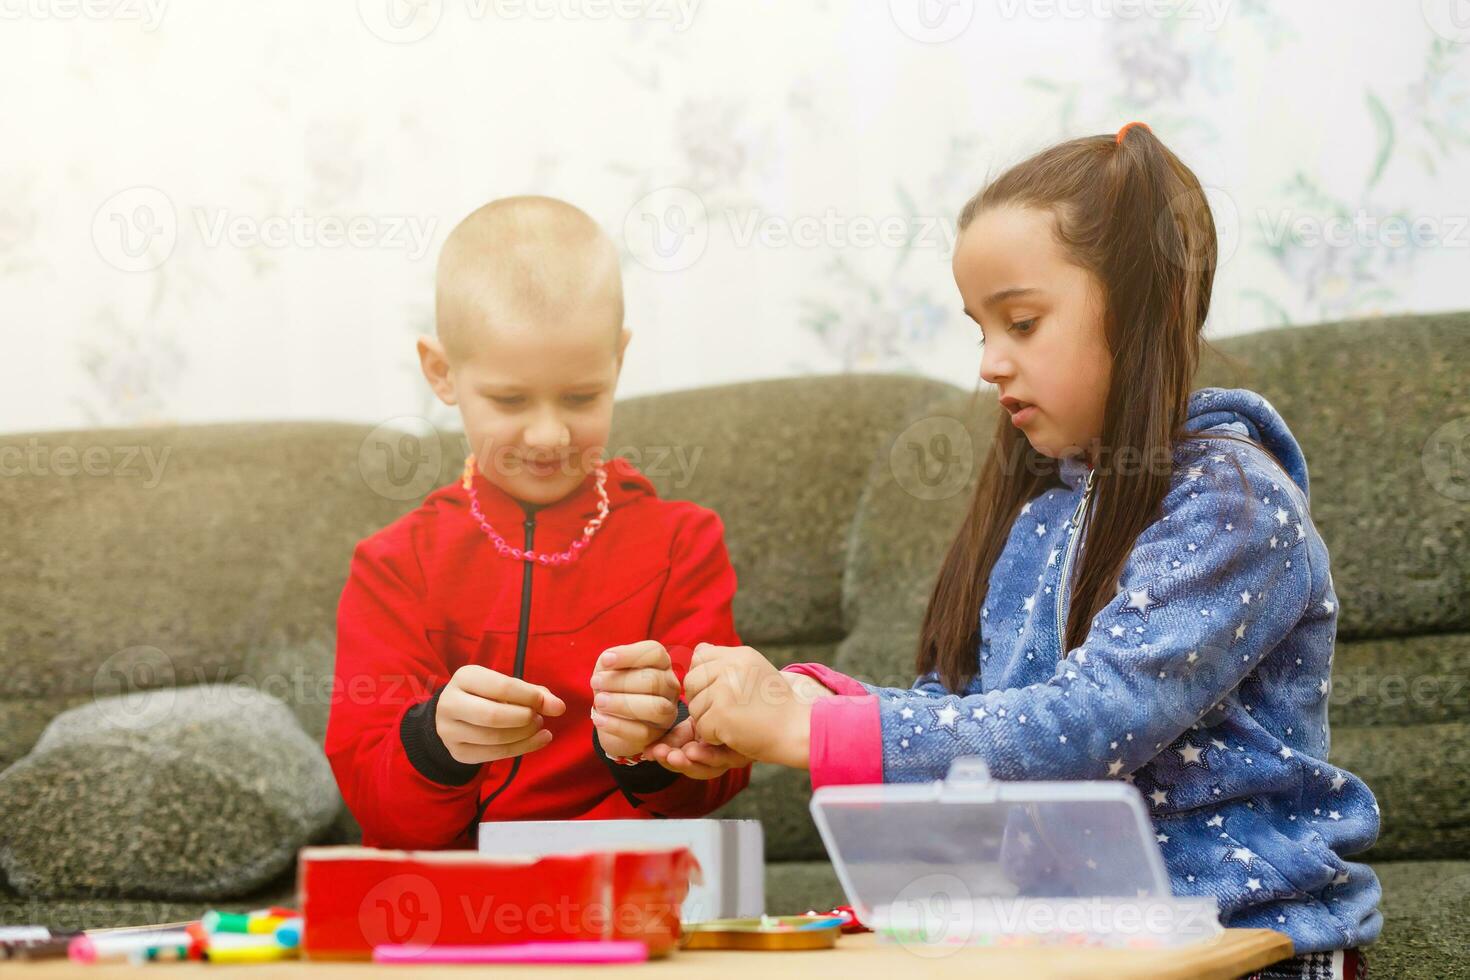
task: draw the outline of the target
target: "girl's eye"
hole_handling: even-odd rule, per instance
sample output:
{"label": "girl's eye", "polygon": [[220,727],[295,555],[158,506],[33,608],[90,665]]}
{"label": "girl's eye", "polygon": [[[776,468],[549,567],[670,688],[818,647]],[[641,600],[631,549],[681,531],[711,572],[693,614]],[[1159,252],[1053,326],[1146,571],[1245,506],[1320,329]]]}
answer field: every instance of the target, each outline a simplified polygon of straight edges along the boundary
{"label": "girl's eye", "polygon": [[1036,322],[1036,318],[1032,318],[1027,320],[1022,321],[1012,324],[1011,329],[1016,331],[1024,335],[1029,333],[1033,329]]}

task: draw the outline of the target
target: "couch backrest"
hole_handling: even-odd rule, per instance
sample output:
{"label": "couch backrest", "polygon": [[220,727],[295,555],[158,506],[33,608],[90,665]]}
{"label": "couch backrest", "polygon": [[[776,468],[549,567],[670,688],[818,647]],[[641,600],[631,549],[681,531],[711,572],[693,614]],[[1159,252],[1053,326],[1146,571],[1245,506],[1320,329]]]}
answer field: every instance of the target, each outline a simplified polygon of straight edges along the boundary
{"label": "couch backrest", "polygon": [[[365,425],[269,423],[0,436],[0,554],[6,574],[0,616],[0,767],[24,753],[53,714],[96,693],[244,677],[274,685],[317,739],[327,719],[334,611],[354,543],[413,507],[427,490],[456,478],[465,447],[457,432],[395,433]],[[966,505],[996,417],[992,399],[912,376],[841,376],[756,382],[632,399],[619,405],[611,446],[645,469],[664,496],[695,500],[720,512],[740,584],[735,616],[743,639],[779,661],[820,660],[893,686],[910,683],[914,640],[937,569]],[[1240,365],[1208,359],[1199,383],[1253,387],[1279,408],[1303,445],[1312,476],[1312,512],[1332,555],[1344,640],[1470,631],[1470,313],[1304,326],[1231,338],[1216,345]],[[724,812],[764,818],[772,858],[819,858],[823,855],[805,808],[809,793],[800,774],[760,767],[750,789]],[[1463,684],[1449,700],[1387,717],[1388,724],[1470,722]],[[1347,659],[1352,670],[1377,679],[1400,647],[1364,644]],[[1381,723],[1375,706],[1345,701],[1348,724]],[[1423,662],[1462,672],[1470,663],[1446,664],[1443,644]]]}

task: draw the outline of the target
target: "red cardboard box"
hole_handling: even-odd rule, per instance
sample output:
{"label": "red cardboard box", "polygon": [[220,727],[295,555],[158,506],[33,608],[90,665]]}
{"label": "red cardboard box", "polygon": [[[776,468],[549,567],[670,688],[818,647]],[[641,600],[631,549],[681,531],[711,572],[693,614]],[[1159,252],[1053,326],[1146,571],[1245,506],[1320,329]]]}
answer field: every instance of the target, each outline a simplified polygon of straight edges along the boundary
{"label": "red cardboard box", "polygon": [[303,848],[298,855],[298,896],[304,920],[302,955],[310,959],[370,959],[373,947],[382,944],[485,944],[612,939],[645,941],[652,957],[668,953],[680,936],[680,906],[699,867],[688,848],[617,850],[519,860],[465,850],[409,851],[341,846]]}

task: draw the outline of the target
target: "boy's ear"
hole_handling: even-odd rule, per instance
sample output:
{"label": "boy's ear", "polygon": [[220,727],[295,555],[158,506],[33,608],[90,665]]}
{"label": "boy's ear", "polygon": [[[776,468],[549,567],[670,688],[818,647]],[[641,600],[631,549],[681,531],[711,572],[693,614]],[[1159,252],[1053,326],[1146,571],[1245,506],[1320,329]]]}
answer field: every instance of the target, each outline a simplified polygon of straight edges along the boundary
{"label": "boy's ear", "polygon": [[437,338],[422,334],[418,339],[416,345],[422,371],[431,388],[439,399],[446,405],[457,405],[457,398],[453,383],[451,367],[442,345]]}
{"label": "boy's ear", "polygon": [[632,336],[631,330],[625,327],[622,330],[617,349],[617,369],[620,374],[625,352]]}

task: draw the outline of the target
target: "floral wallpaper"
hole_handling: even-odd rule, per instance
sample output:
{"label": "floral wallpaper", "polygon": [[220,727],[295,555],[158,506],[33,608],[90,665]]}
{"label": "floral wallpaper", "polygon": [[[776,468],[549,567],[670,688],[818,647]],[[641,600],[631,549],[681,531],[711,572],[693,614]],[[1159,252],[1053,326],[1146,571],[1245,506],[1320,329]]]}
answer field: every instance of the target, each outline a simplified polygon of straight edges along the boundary
{"label": "floral wallpaper", "polygon": [[224,5],[162,0],[29,0],[5,6],[0,42],[0,123],[9,140],[0,165],[0,297],[7,355],[0,363],[0,424],[12,431],[249,419],[456,420],[429,392],[418,371],[413,338],[432,329],[432,280],[438,245],[460,216],[492,197],[531,192],[565,197],[595,216],[623,250],[629,324],[635,335],[621,383],[623,396],[766,377],[848,371],[915,372],[974,386],[979,356],[948,271],[956,211],[987,177],[1051,142],[1143,119],[1194,168],[1208,188],[1224,255],[1209,327],[1212,336],[1332,318],[1470,307],[1470,12],[1463,0],[1411,3],[1239,0],[399,0]]}

